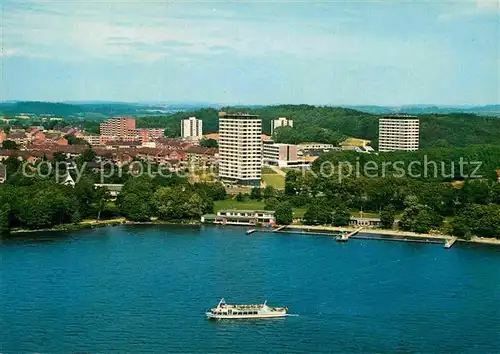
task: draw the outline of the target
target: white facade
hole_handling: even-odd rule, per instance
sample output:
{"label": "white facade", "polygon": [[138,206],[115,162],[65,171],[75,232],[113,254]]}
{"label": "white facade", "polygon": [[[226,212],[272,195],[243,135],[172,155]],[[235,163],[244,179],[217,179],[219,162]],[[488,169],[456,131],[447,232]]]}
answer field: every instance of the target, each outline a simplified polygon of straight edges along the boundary
{"label": "white facade", "polygon": [[242,114],[227,114],[221,111],[219,114],[219,175],[221,179],[232,182],[247,185],[260,185],[262,161],[262,149],[261,130],[262,132],[261,120],[256,115]]}
{"label": "white facade", "polygon": [[276,128],[287,126],[293,127],[293,120],[290,120],[284,117],[280,117],[280,118],[271,121],[271,135],[273,135]]}
{"label": "white facade", "polygon": [[185,139],[192,140],[199,140],[202,138],[203,134],[202,124],[202,120],[198,119],[195,117],[190,117],[190,118],[182,120],[181,123],[181,137]]}
{"label": "white facade", "polygon": [[213,223],[220,224],[247,225],[268,224],[272,225],[276,223],[274,211],[252,210],[219,210]]}
{"label": "white facade", "polygon": [[305,164],[302,158],[299,159],[297,145],[287,144],[278,144],[271,142],[263,142],[263,164],[284,167],[300,165]]}
{"label": "white facade", "polygon": [[101,136],[99,135],[85,135],[81,137],[83,138],[82,139],[88,142],[91,146],[100,145],[101,141]]}
{"label": "white facade", "polygon": [[400,151],[416,151],[419,147],[419,121],[418,117],[406,115],[396,115],[392,116],[382,117],[379,120],[379,152]]}
{"label": "white facade", "polygon": [[334,145],[330,144],[323,143],[309,142],[307,143],[302,143],[298,144],[298,148],[300,151],[305,150],[329,150],[334,149]]}

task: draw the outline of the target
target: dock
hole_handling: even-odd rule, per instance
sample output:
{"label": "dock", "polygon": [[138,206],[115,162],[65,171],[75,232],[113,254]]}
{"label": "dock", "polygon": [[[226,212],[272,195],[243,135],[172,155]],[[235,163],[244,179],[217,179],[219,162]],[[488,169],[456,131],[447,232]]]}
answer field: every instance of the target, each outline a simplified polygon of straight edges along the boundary
{"label": "dock", "polygon": [[451,248],[457,240],[457,237],[453,237],[449,239],[448,239],[444,245],[444,248],[447,249]]}
{"label": "dock", "polygon": [[286,227],[288,225],[283,225],[273,230],[273,232],[278,232]]}
{"label": "dock", "polygon": [[349,238],[349,237],[354,236],[360,232],[363,228],[358,228],[358,229],[349,233],[345,233],[340,235],[336,237],[336,241],[341,242],[347,242]]}

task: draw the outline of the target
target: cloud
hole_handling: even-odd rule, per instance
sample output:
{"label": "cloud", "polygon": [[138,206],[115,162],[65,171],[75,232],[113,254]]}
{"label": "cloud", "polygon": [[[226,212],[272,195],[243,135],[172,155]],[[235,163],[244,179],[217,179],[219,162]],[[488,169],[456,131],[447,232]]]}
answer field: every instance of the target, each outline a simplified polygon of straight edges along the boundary
{"label": "cloud", "polygon": [[474,1],[466,1],[455,3],[450,4],[452,10],[439,15],[438,19],[443,21],[458,20],[464,18],[471,17],[475,17],[489,15],[497,15],[500,11],[500,2],[497,0],[476,0]]}
{"label": "cloud", "polygon": [[476,0],[476,5],[478,9],[483,10],[499,12],[500,10],[500,2],[497,0]]}

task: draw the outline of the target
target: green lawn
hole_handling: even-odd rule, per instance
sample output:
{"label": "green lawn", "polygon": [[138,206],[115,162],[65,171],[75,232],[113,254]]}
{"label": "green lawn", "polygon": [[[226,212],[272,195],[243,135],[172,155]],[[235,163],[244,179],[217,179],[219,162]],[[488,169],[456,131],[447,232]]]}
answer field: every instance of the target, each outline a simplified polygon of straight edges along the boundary
{"label": "green lawn", "polygon": [[276,174],[276,172],[274,170],[267,166],[263,166],[261,172],[263,174]]}
{"label": "green lawn", "polygon": [[282,190],[285,186],[285,177],[278,174],[262,174],[262,179],[266,184],[266,185],[274,187],[276,189]]}
{"label": "green lawn", "polygon": [[293,208],[293,217],[296,218],[303,218],[304,215],[307,210],[307,208]]}

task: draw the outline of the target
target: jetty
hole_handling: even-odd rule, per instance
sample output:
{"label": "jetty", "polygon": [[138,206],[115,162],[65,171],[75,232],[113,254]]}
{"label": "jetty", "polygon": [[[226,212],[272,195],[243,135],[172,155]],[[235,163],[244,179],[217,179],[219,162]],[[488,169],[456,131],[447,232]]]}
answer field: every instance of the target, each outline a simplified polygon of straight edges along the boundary
{"label": "jetty", "polygon": [[444,245],[444,248],[447,249],[451,248],[457,240],[457,237],[453,237],[449,239],[448,239]]}
{"label": "jetty", "polygon": [[344,233],[340,235],[337,236],[336,239],[337,242],[347,242],[349,238],[349,237],[354,236],[360,232],[363,228],[361,227],[349,233]]}
{"label": "jetty", "polygon": [[283,225],[273,230],[273,232],[278,232],[286,227],[288,225]]}

